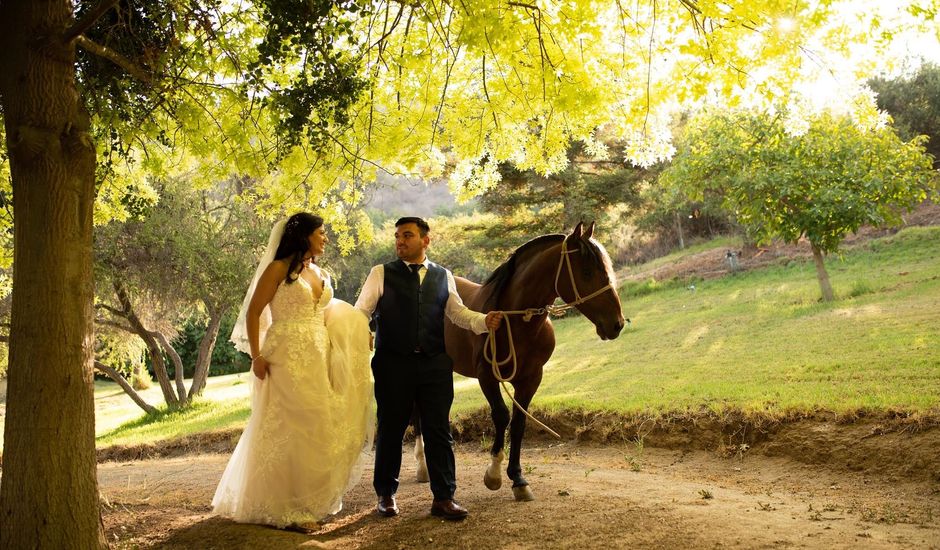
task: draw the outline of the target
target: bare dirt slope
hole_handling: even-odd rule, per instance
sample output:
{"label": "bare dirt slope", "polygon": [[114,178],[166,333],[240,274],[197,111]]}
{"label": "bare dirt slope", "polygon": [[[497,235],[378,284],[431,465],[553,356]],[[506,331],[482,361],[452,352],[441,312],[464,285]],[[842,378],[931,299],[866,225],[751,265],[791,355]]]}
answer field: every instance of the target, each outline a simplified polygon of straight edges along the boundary
{"label": "bare dirt slope", "polygon": [[[777,242],[754,249],[736,250],[725,248],[707,250],[658,267],[637,272],[624,269],[617,275],[620,280],[644,281],[651,279],[663,281],[675,278],[684,279],[710,279],[728,275],[730,271],[726,255],[730,251],[739,254],[738,268],[743,271],[758,269],[798,259],[812,260],[812,250],[807,240],[802,239],[799,243],[791,244]],[[940,225],[940,204],[924,203],[914,211],[904,215],[904,227]],[[841,249],[848,250],[863,245],[871,240],[897,232],[899,228],[877,228],[865,226],[856,233],[847,235],[841,245]]]}
{"label": "bare dirt slope", "polygon": [[107,534],[114,548],[275,548],[396,549],[427,548],[537,550],[593,548],[940,548],[940,481],[882,476],[813,466],[785,458],[744,453],[727,459],[712,452],[647,448],[630,443],[603,447],[569,441],[565,443],[534,442],[526,451],[524,464],[537,501],[514,503],[508,485],[493,493],[483,487],[481,478],[489,457],[475,443],[458,446],[458,498],[472,513],[465,522],[449,523],[429,516],[429,487],[412,481],[414,468],[406,458],[399,498],[402,516],[388,519],[375,516],[370,471],[346,498],[344,511],[329,520],[316,535],[304,535],[258,526],[236,524],[212,515],[208,505],[228,457],[219,453],[127,462],[107,462],[98,467]]}

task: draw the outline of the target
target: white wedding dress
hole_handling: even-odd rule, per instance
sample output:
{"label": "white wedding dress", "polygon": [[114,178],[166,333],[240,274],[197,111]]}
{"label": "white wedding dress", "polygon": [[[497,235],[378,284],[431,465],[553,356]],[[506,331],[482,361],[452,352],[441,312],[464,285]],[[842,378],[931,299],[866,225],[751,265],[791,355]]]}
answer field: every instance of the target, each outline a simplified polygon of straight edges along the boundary
{"label": "white wedding dress", "polygon": [[251,416],[222,477],[212,502],[215,513],[241,522],[266,524],[282,527],[292,524],[318,521],[342,509],[342,495],[360,480],[364,464],[369,462],[374,424],[368,324],[364,315],[347,303],[332,299],[333,292],[328,279],[317,301],[308,282],[301,277],[291,284],[281,283],[269,305],[271,324],[262,340],[261,353],[270,363],[270,372],[263,381],[251,374]]}

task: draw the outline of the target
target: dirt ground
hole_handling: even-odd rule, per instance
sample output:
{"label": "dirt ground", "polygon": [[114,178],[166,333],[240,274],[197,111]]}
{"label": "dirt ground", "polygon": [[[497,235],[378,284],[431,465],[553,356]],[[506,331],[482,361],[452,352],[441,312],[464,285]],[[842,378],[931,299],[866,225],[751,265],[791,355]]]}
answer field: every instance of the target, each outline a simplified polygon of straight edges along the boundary
{"label": "dirt ground", "polygon": [[633,443],[601,446],[589,443],[535,441],[525,450],[524,464],[536,501],[516,503],[506,482],[501,490],[490,492],[481,482],[489,457],[478,443],[457,446],[458,500],[472,512],[466,521],[451,523],[429,516],[429,486],[414,481],[414,466],[406,455],[399,497],[401,516],[383,519],[375,514],[370,470],[345,499],[345,508],[310,536],[254,525],[241,525],[212,515],[209,503],[228,457],[222,453],[99,464],[99,480],[107,535],[114,548],[211,548],[452,549],[692,548],[940,548],[940,479],[911,478],[818,467],[786,458],[744,452],[729,456],[711,451],[652,448]]}

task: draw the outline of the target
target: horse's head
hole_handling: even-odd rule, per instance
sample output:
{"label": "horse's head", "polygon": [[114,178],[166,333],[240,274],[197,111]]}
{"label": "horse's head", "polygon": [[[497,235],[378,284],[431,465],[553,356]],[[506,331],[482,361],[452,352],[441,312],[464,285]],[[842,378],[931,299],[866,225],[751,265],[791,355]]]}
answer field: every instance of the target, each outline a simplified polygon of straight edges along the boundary
{"label": "horse's head", "polygon": [[580,222],[571,234],[566,237],[563,256],[557,277],[556,288],[562,300],[573,305],[595,325],[598,336],[604,340],[617,338],[625,323],[617,290],[615,277],[609,257],[602,245],[592,238],[594,227],[593,221],[586,229]]}

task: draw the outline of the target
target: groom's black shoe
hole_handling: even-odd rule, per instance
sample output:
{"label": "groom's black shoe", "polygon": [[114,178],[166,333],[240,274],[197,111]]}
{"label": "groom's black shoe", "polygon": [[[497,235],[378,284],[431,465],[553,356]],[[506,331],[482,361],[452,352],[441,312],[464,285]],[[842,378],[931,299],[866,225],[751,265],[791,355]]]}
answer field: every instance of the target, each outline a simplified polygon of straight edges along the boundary
{"label": "groom's black shoe", "polygon": [[435,500],[432,504],[431,511],[431,515],[443,518],[449,520],[462,520],[468,516],[468,511],[451,499],[445,500]]}
{"label": "groom's black shoe", "polygon": [[392,517],[399,514],[399,510],[394,495],[389,496],[379,496],[378,503],[376,508],[377,514],[387,517]]}

